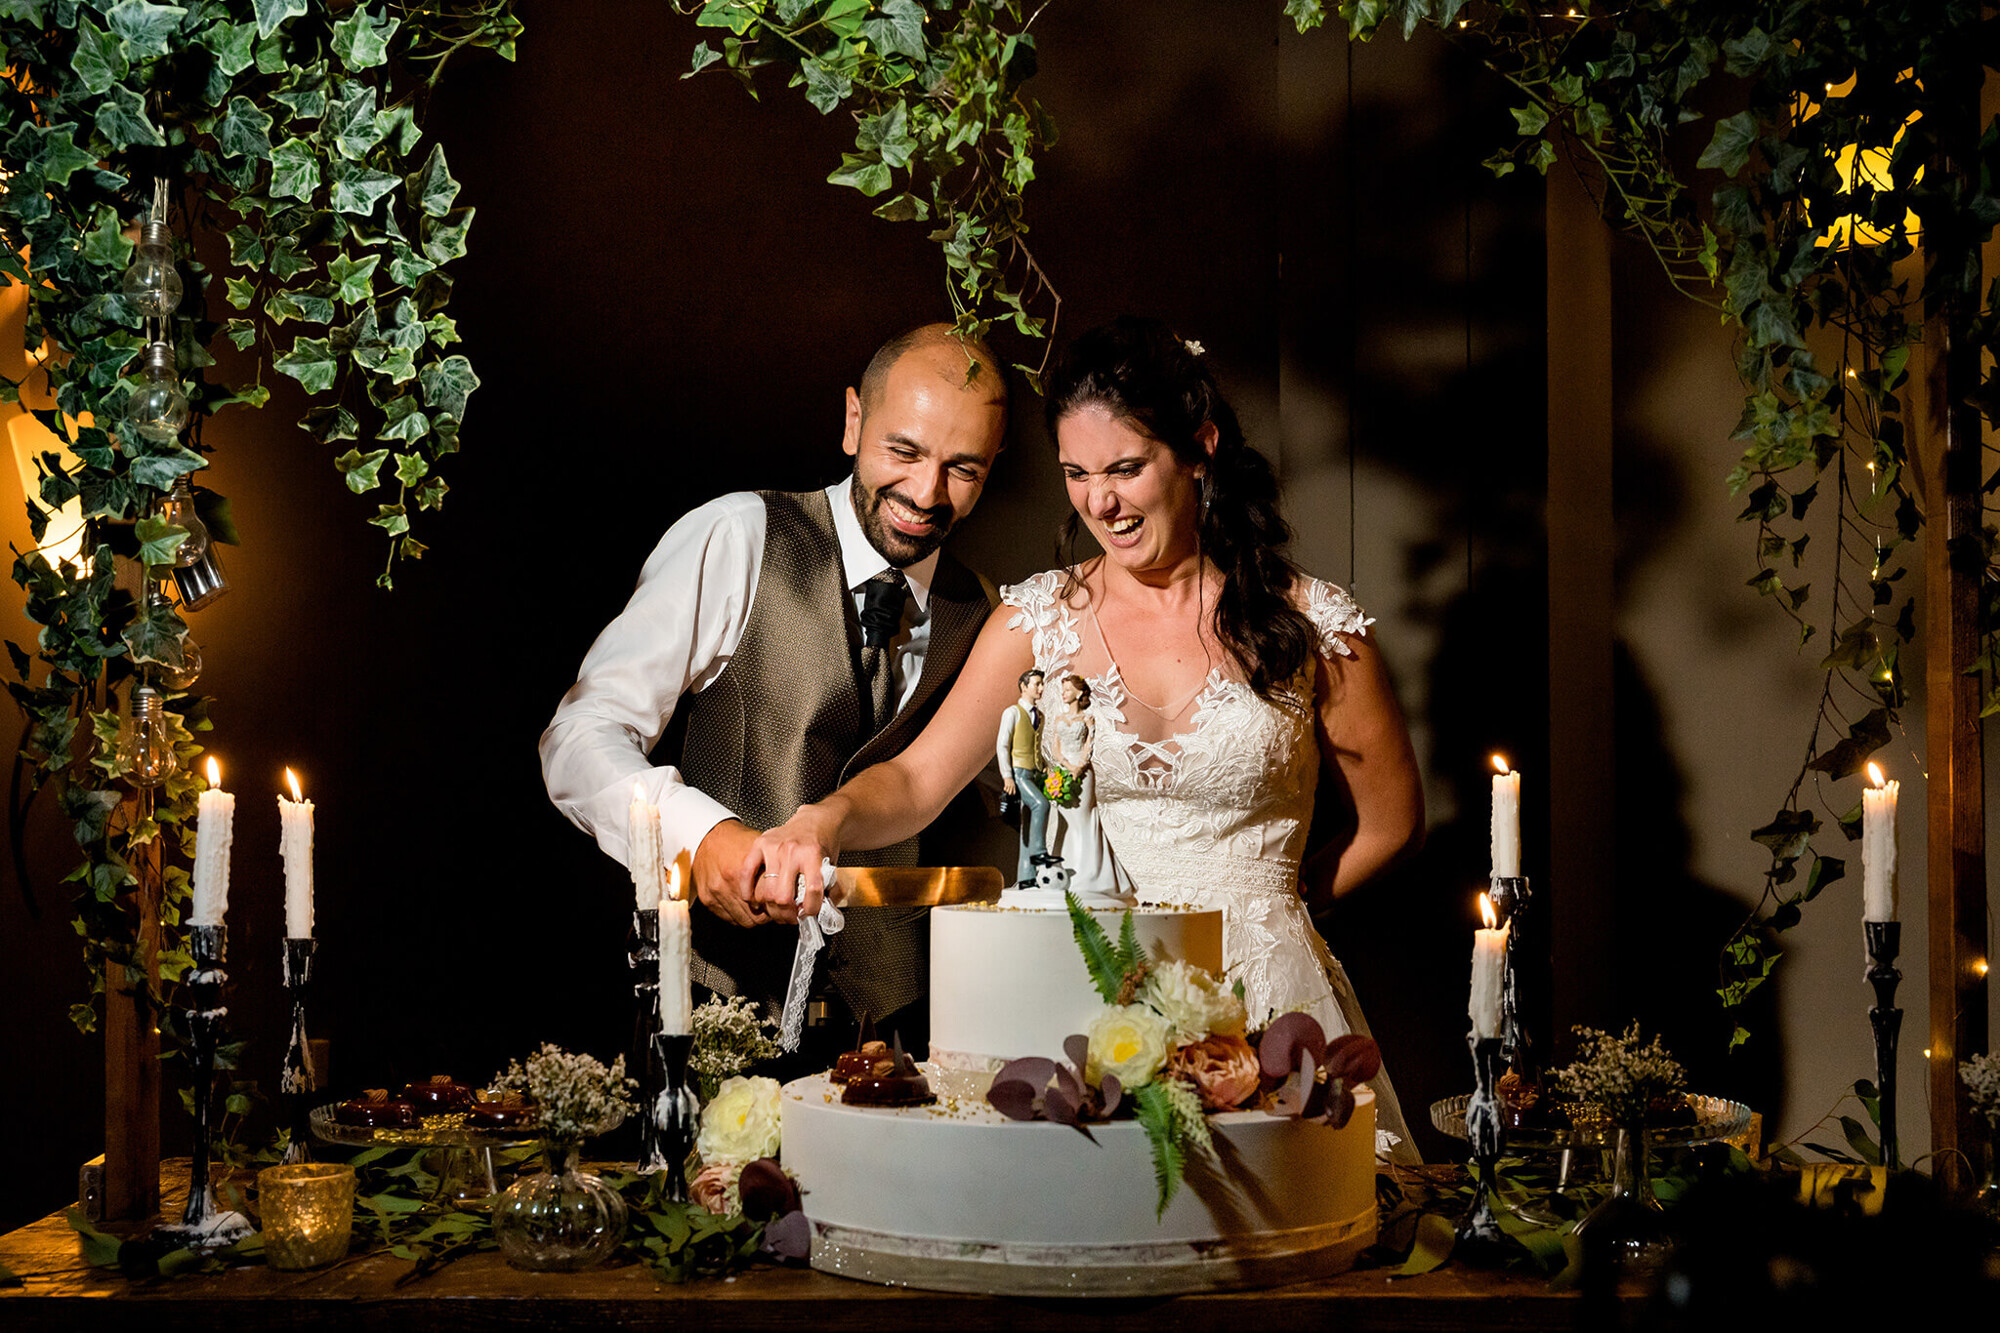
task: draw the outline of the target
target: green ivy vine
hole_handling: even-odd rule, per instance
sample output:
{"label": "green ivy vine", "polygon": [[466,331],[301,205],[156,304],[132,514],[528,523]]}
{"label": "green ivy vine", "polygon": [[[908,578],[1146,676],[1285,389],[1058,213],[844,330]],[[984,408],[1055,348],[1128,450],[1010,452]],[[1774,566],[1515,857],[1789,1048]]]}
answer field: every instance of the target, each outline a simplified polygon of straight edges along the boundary
{"label": "green ivy vine", "polygon": [[[1735,435],[1744,451],[1727,480],[1755,534],[1753,586],[1795,624],[1801,649],[1817,640],[1825,678],[1799,768],[1775,814],[1750,834],[1773,855],[1760,900],[1724,947],[1719,992],[1725,1006],[1737,1005],[1768,978],[1780,954],[1777,938],[1847,866],[1821,835],[1859,838],[1860,796],[1846,781],[1902,731],[1907,692],[1899,655],[1916,632],[1915,599],[1898,589],[1923,520],[1906,433],[1909,356],[1922,330],[1924,303],[1956,300],[1977,315],[1950,332],[1990,350],[2000,345],[1993,295],[1980,289],[1978,247],[1999,219],[2000,127],[1986,129],[1973,160],[1946,162],[1938,127],[1974,112],[1979,77],[1995,63],[1991,30],[1974,0],[1626,0],[1622,3],[1434,0],[1348,0],[1337,7],[1353,41],[1428,24],[1471,49],[1519,91],[1513,136],[1488,164],[1496,172],[1576,162],[1609,219],[1648,245],[1674,288],[1719,310],[1736,331],[1735,360],[1747,397]],[[2000,583],[1994,579],[1994,530],[1980,537],[1982,653],[1968,668],[1984,682],[1984,716],[2000,710]],[[1799,575],[1814,535],[1831,548],[1832,580],[1818,595]],[[1320,0],[1287,0],[1286,11],[1304,32],[1328,17]],[[1990,369],[1974,400],[1989,420],[2000,420],[2000,393]],[[1699,185],[1679,165],[1698,150]],[[1911,258],[1922,252],[1926,276],[1913,283]]]}
{"label": "green ivy vine", "polygon": [[[73,502],[85,520],[83,550],[65,562],[41,547],[15,551],[12,573],[40,630],[31,649],[9,642],[13,694],[27,718],[16,774],[30,794],[51,786],[85,856],[72,875],[87,967],[99,992],[110,962],[159,1010],[162,997],[137,961],[139,870],[161,841],[184,858],[191,851],[197,735],[208,728],[207,701],[186,689],[165,695],[175,770],[161,785],[120,800],[125,770],[111,746],[134,685],[191,673],[187,620],[161,579],[189,532],[158,514],[165,493],[209,462],[204,423],[224,407],[267,402],[266,368],[298,380],[312,405],[303,422],[352,492],[385,495],[371,520],[389,539],[388,587],[396,561],[422,555],[411,518],[443,503],[442,461],[455,450],[476,374],[454,345],[448,265],[464,254],[473,209],[460,205],[442,146],[424,140],[424,101],[452,55],[482,47],[510,60],[521,27],[508,0],[416,5],[397,0],[0,0],[0,283],[25,286],[29,374],[0,384],[0,398],[27,408],[54,438],[38,459],[41,503],[28,506],[35,542],[48,535],[48,512]],[[151,334],[168,342],[192,415],[186,435],[162,441],[123,427],[130,365]],[[170,223],[185,294],[174,314],[147,329],[121,288],[141,215]],[[188,881],[176,862],[162,858],[160,986],[172,986],[189,962],[176,937]],[[213,540],[236,540],[225,498],[197,489],[198,510]],[[229,340],[246,383],[223,384],[216,371],[217,338]],[[94,1002],[71,1011],[86,1031],[97,1018]]]}

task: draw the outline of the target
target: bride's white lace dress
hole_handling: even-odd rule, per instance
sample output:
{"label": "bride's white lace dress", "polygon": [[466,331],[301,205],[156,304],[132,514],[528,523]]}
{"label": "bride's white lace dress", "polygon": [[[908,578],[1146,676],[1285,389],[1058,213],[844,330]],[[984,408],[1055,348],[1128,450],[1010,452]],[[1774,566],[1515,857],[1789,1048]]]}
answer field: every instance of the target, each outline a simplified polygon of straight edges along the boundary
{"label": "bride's white lace dress", "polygon": [[[1093,756],[1098,814],[1116,859],[1146,901],[1190,904],[1224,913],[1224,961],[1230,980],[1242,980],[1253,1028],[1275,1013],[1301,1009],[1316,1018],[1329,1035],[1369,1032],[1344,971],[1314,927],[1299,893],[1299,866],[1312,812],[1320,762],[1310,709],[1310,677],[1299,682],[1308,706],[1293,709],[1262,699],[1245,683],[1212,669],[1196,698],[1186,729],[1156,741],[1142,740],[1126,717],[1127,690],[1090,611],[1064,602],[1065,572],[1049,571],[1002,590],[1003,601],[1016,610],[1008,625],[1031,636],[1036,666],[1052,681],[1075,670],[1089,681],[1096,734]],[[1353,656],[1343,637],[1364,635],[1369,622],[1343,588],[1307,578],[1304,607],[1328,655]],[[1386,1073],[1373,1082],[1378,1095],[1378,1126],[1400,1137],[1395,1156],[1416,1158]]]}

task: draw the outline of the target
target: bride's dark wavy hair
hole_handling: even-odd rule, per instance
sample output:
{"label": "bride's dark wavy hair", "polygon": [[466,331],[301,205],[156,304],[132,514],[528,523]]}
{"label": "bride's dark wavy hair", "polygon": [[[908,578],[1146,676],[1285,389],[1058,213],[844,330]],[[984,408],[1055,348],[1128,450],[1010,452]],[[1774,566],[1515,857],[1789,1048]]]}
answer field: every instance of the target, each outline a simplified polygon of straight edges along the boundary
{"label": "bride's dark wavy hair", "polygon": [[[1046,419],[1052,441],[1063,418],[1093,405],[1165,444],[1184,466],[1205,468],[1208,508],[1198,527],[1199,548],[1223,573],[1223,589],[1216,608],[1216,633],[1260,697],[1273,700],[1314,656],[1316,633],[1288,596],[1301,573],[1285,552],[1292,535],[1277,506],[1278,482],[1270,462],[1247,443],[1239,422],[1202,358],[1159,320],[1125,316],[1077,336],[1060,355],[1046,395]],[[1080,520],[1073,511],[1062,529],[1058,557],[1070,569]],[[1195,437],[1205,422],[1214,422],[1219,438],[1212,458]]]}

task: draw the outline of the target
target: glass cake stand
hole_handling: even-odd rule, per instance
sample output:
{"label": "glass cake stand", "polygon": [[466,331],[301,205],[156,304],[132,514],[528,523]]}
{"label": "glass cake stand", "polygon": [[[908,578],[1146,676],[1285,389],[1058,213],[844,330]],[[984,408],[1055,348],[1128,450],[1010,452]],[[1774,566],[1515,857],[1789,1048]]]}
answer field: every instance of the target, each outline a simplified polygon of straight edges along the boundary
{"label": "glass cake stand", "polygon": [[[1671,1148],[1738,1139],[1750,1128],[1752,1112],[1746,1104],[1722,1098],[1689,1093],[1687,1100],[1693,1118],[1680,1124],[1647,1126],[1646,1141],[1654,1147]],[[1561,1127],[1506,1128],[1505,1142],[1509,1150],[1550,1154],[1574,1150],[1610,1150],[1615,1146],[1616,1128],[1606,1119],[1592,1119]],[[1472,1095],[1464,1094],[1436,1101],[1430,1109],[1433,1127],[1452,1138],[1466,1140],[1466,1111]]]}
{"label": "glass cake stand", "polygon": [[435,1202],[469,1206],[484,1202],[499,1192],[492,1150],[535,1143],[540,1137],[532,1126],[511,1130],[484,1130],[467,1128],[463,1112],[422,1117],[416,1127],[366,1127],[344,1124],[335,1119],[336,1104],[331,1103],[314,1108],[308,1117],[313,1135],[324,1142],[355,1147],[401,1147],[439,1149],[445,1151]]}

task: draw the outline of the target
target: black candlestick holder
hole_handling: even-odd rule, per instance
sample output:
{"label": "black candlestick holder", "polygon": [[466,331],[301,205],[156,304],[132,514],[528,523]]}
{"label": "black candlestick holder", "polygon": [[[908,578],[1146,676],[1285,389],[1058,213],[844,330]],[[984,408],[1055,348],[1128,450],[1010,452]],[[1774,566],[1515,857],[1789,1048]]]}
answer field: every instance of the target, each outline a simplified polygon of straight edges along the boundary
{"label": "black candlestick holder", "polygon": [[1488,893],[1499,922],[1507,927],[1503,977],[1503,1022],[1501,1038],[1507,1063],[1524,1082],[1535,1083],[1538,1075],[1532,1039],[1521,1016],[1519,981],[1521,969],[1516,963],[1528,931],[1527,910],[1533,896],[1527,877],[1493,875]]}
{"label": "black candlestick holder", "polygon": [[1895,992],[1903,974],[1894,966],[1900,950],[1900,921],[1863,921],[1869,966],[1865,977],[1874,989],[1876,1003],[1868,1011],[1874,1038],[1882,1164],[1892,1170],[1900,1169],[1896,1108],[1896,1068],[1902,1009],[1894,1007]]}
{"label": "black candlestick holder", "polygon": [[226,973],[223,967],[226,951],[225,926],[191,925],[189,932],[193,966],[185,981],[194,1083],[193,1115],[195,1130],[187,1200],[181,1223],[156,1229],[154,1238],[176,1248],[221,1249],[252,1233],[252,1224],[242,1214],[220,1209],[213,1194],[210,1178],[215,1053],[226,1009],[220,1003]]}
{"label": "black candlestick holder", "polygon": [[646,1104],[646,1120],[655,1139],[660,1165],[646,1170],[665,1170],[665,1198],[683,1203],[689,1201],[685,1165],[695,1146],[700,1114],[700,1102],[688,1079],[688,1065],[694,1039],[692,1034],[661,1034],[656,1043],[664,1080],[656,1100]]}
{"label": "black candlestick holder", "polygon": [[1481,1038],[1475,1030],[1467,1035],[1475,1066],[1475,1090],[1466,1109],[1467,1134],[1475,1171],[1475,1196],[1455,1231],[1460,1245],[1502,1245],[1505,1239],[1495,1208],[1495,1169],[1504,1147],[1504,1131],[1497,1094],[1497,1083],[1505,1058],[1503,1037]]}
{"label": "black candlestick holder", "polygon": [[292,1019],[290,1039],[281,1071],[280,1090],[285,1100],[291,1133],[282,1161],[288,1165],[312,1161],[310,1115],[317,1082],[305,1029],[304,993],[311,982],[317,942],[311,937],[285,939],[283,981],[291,1001]]}
{"label": "black candlestick holder", "polygon": [[664,1170],[668,1164],[654,1110],[666,1083],[657,1035],[660,1025],[658,996],[659,984],[659,909],[635,909],[633,916],[632,943],[627,959],[634,971],[635,1027],[632,1047],[639,1084],[640,1138],[637,1166],[642,1174]]}

